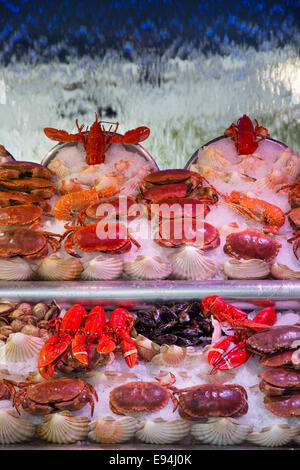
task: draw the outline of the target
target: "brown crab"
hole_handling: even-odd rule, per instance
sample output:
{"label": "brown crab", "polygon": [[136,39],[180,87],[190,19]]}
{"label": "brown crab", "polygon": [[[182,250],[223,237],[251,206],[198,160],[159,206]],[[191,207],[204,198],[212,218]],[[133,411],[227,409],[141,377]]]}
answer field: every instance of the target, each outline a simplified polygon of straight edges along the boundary
{"label": "brown crab", "polygon": [[60,235],[43,231],[37,231],[32,229],[19,227],[21,228],[14,228],[6,230],[0,230],[0,258],[8,258],[16,256],[22,256],[26,258],[39,259],[48,255],[48,242],[55,253],[60,247],[60,242],[54,238],[57,237],[61,237]]}
{"label": "brown crab", "polygon": [[284,368],[275,368],[273,369],[266,369],[259,374],[262,380],[260,382],[259,387],[262,392],[265,393],[264,402],[265,406],[273,413],[282,417],[300,417],[300,371],[291,370]]}
{"label": "brown crab", "polygon": [[226,238],[226,242],[223,248],[226,254],[237,259],[260,259],[268,262],[274,259],[277,255],[282,245],[277,241],[265,234],[262,230],[249,228],[243,231],[231,233]]}

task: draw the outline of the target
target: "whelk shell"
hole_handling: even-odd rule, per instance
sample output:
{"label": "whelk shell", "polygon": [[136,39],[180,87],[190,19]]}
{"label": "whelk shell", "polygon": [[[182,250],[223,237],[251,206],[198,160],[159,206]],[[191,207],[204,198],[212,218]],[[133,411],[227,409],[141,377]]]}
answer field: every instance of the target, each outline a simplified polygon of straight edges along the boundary
{"label": "whelk shell", "polygon": [[170,275],[172,271],[172,267],[169,263],[164,261],[161,257],[157,256],[139,255],[132,261],[124,264],[124,270],[125,274],[134,279],[149,280],[165,279]]}
{"label": "whelk shell", "polygon": [[283,264],[277,263],[273,263],[271,266],[271,275],[277,279],[283,279],[281,280],[288,279],[300,279],[300,271],[296,271]]}
{"label": "whelk shell", "polygon": [[95,386],[100,385],[107,387],[111,387],[124,382],[129,379],[133,380],[137,378],[136,374],[129,372],[116,372],[112,370],[106,370],[104,371],[96,370],[85,373],[85,377],[91,385]]}
{"label": "whelk shell", "polygon": [[44,344],[44,342],[41,338],[24,334],[20,332],[10,334],[6,343],[0,347],[0,362],[6,361],[11,362],[25,362],[30,359],[39,354],[39,352]]}
{"label": "whelk shell", "polygon": [[30,279],[38,268],[38,266],[33,263],[29,263],[29,262],[20,257],[16,257],[9,259],[0,259],[0,280],[18,280],[22,281]]}
{"label": "whelk shell", "polygon": [[238,444],[244,441],[248,434],[251,432],[252,428],[249,426],[239,424],[238,421],[232,418],[210,418],[207,423],[198,423],[192,426],[191,433],[196,439],[205,443],[221,446],[231,445]]}
{"label": "whelk shell", "polygon": [[71,256],[67,256],[63,258],[58,256],[57,254],[51,254],[50,256],[45,258],[41,263],[37,272],[40,278],[47,280],[52,280],[65,281],[78,279],[83,271],[83,267],[81,263],[78,259]]}
{"label": "whelk shell", "polygon": [[247,436],[247,440],[253,443],[261,446],[270,447],[277,447],[282,446],[290,442],[299,432],[299,428],[295,426],[290,426],[286,424],[276,424],[271,426],[265,427],[258,432],[253,432]]}
{"label": "whelk shell", "polygon": [[81,275],[83,279],[92,280],[110,280],[117,279],[121,275],[123,268],[123,262],[121,258],[117,256],[111,256],[99,255],[84,264],[84,270]]}
{"label": "whelk shell", "polygon": [[89,431],[89,427],[90,419],[82,416],[74,416],[68,411],[60,412],[45,416],[45,423],[38,427],[37,431],[40,437],[48,442],[60,444],[67,444],[76,443],[77,441],[86,439]]}
{"label": "whelk shell", "polygon": [[190,425],[185,421],[180,419],[176,420],[168,421],[158,417],[153,419],[148,419],[139,424],[139,429],[136,433],[136,437],[140,440],[146,443],[157,444],[170,444],[179,441],[188,435],[190,430]]}
{"label": "whelk shell", "polygon": [[126,417],[116,418],[110,416],[106,416],[95,421],[90,424],[90,428],[91,430],[88,435],[89,438],[98,442],[105,443],[121,443],[129,440],[135,435],[137,422],[134,418],[130,417]]}
{"label": "whelk shell", "polygon": [[203,280],[213,278],[215,274],[217,269],[216,265],[213,260],[203,255],[203,251],[196,247],[187,245],[180,248],[176,250],[176,252],[169,256],[173,266],[172,276],[178,279],[197,280]]}
{"label": "whelk shell", "polygon": [[234,279],[261,279],[266,277],[270,274],[270,269],[269,264],[262,260],[256,259],[252,259],[240,261],[235,259],[230,259],[223,264],[223,268],[224,272],[229,278]]}
{"label": "whelk shell", "polygon": [[152,364],[159,366],[176,366],[183,362],[187,356],[187,348],[182,347],[174,345],[175,344],[169,345],[164,344],[160,348],[160,352],[152,358]]}
{"label": "whelk shell", "polygon": [[16,411],[12,409],[0,409],[0,444],[4,445],[7,444],[11,444],[23,442],[31,440],[35,433],[35,424],[28,420],[20,417]]}

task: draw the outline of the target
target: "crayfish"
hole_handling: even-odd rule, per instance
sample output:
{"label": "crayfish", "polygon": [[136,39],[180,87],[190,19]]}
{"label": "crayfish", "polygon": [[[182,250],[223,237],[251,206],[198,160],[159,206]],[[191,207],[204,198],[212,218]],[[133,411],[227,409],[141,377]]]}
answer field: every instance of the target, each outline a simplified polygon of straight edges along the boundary
{"label": "crayfish", "polygon": [[238,155],[245,155],[254,153],[258,146],[258,143],[268,137],[269,133],[267,129],[259,125],[256,119],[255,120],[256,125],[254,129],[251,119],[247,115],[243,115],[242,117],[238,119],[237,124],[233,123],[225,130],[224,135],[228,134],[232,136],[231,139],[233,140],[238,153]]}

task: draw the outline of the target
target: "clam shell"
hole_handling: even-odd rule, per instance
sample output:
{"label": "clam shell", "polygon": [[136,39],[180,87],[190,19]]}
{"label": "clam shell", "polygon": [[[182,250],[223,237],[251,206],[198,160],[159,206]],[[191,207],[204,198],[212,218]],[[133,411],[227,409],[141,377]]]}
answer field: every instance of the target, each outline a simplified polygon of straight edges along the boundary
{"label": "clam shell", "polygon": [[135,435],[137,422],[134,418],[130,417],[126,417],[116,418],[110,416],[106,416],[95,421],[90,424],[90,431],[88,435],[89,438],[95,441],[103,443],[121,443],[129,440]]}
{"label": "clam shell", "polygon": [[270,274],[270,269],[269,264],[262,260],[256,259],[252,259],[240,261],[235,259],[230,259],[223,264],[223,268],[224,272],[229,278],[234,279],[261,279],[266,277]]}
{"label": "clam shell", "polygon": [[290,426],[286,424],[277,424],[263,428],[258,432],[253,432],[247,436],[247,441],[248,441],[261,446],[270,447],[277,447],[282,446],[288,443],[295,438],[299,432],[299,427],[294,426]]}
{"label": "clam shell", "polygon": [[156,355],[152,358],[152,364],[159,366],[176,366],[182,363],[186,359],[187,353],[187,348],[182,347],[178,346],[171,344],[173,345],[162,345],[160,348],[160,353]]}
{"label": "clam shell", "polygon": [[0,280],[18,280],[22,281],[30,279],[38,268],[38,266],[33,263],[29,263],[29,262],[20,257],[16,257],[8,259],[0,259]]}
{"label": "clam shell", "polygon": [[191,434],[198,440],[204,443],[222,446],[238,444],[244,441],[248,434],[251,432],[252,428],[249,426],[239,424],[238,421],[232,418],[210,418],[207,423],[198,423],[193,425],[191,429]]}
{"label": "clam shell", "polygon": [[84,264],[84,270],[81,276],[83,279],[90,280],[110,280],[117,279],[121,275],[123,268],[123,262],[121,258],[117,256],[111,256],[99,255]]}
{"label": "clam shell", "polygon": [[37,429],[38,434],[42,439],[52,443],[63,444],[67,444],[76,443],[77,441],[86,439],[89,431],[89,427],[90,419],[82,416],[74,416],[68,411],[61,412],[45,416],[45,422],[40,426]]}
{"label": "clam shell", "polygon": [[277,263],[273,263],[271,266],[271,275],[277,279],[283,279],[281,280],[288,279],[300,279],[300,271],[296,271],[283,264]]}
{"label": "clam shell", "polygon": [[34,436],[36,427],[35,424],[28,420],[20,417],[16,411],[12,409],[0,409],[0,443],[1,445],[18,443],[28,441]]}
{"label": "clam shell", "polygon": [[37,272],[39,277],[45,280],[52,280],[65,281],[78,279],[83,271],[83,267],[81,263],[78,259],[71,256],[67,256],[63,258],[55,254],[51,254],[50,256],[45,258],[41,263]]}
{"label": "clam shell", "polygon": [[44,340],[38,337],[27,335],[20,332],[10,334],[7,341],[4,345],[0,346],[0,362],[8,361],[9,362],[25,362],[30,359],[39,354],[39,352],[44,344]]}
{"label": "clam shell", "polygon": [[99,370],[93,370],[85,373],[85,377],[89,383],[95,386],[101,385],[107,387],[111,387],[124,382],[129,379],[133,380],[137,378],[136,374],[129,372],[118,372],[111,370],[107,370],[103,371]]}
{"label": "clam shell", "polygon": [[124,273],[128,276],[133,279],[150,280],[165,279],[170,275],[172,271],[172,267],[170,263],[166,262],[159,256],[138,255],[134,261],[128,262],[124,264]]}
{"label": "clam shell", "polygon": [[180,419],[176,420],[168,421],[158,417],[159,418],[149,419],[140,423],[139,429],[136,433],[136,437],[140,440],[146,443],[155,444],[170,444],[179,441],[188,435],[190,430],[190,425],[185,421]]}
{"label": "clam shell", "polygon": [[213,278],[215,274],[217,269],[216,265],[214,261],[204,255],[202,250],[194,246],[184,246],[175,251],[175,253],[169,256],[173,267],[172,276],[178,279],[197,280],[203,280]]}
{"label": "clam shell", "polygon": [[139,358],[147,361],[151,361],[151,360],[154,356],[158,354],[159,350],[153,346],[155,343],[149,339],[142,335],[138,335],[135,339],[134,341],[138,351],[138,356]]}

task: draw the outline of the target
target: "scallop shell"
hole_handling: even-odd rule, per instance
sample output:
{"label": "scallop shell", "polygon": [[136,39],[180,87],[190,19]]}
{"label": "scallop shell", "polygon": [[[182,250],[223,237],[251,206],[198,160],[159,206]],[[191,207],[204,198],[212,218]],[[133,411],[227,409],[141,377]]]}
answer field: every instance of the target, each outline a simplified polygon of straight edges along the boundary
{"label": "scallop shell", "polygon": [[10,334],[6,343],[0,347],[0,362],[8,361],[9,362],[25,362],[33,357],[38,354],[45,342],[41,338],[24,334],[20,332]]}
{"label": "scallop shell", "polygon": [[170,275],[172,271],[172,267],[170,263],[164,261],[161,257],[157,256],[139,255],[132,261],[124,264],[124,270],[125,274],[134,279],[149,280],[165,279]]}
{"label": "scallop shell", "polygon": [[168,421],[158,417],[159,418],[149,419],[140,423],[139,429],[136,433],[136,437],[140,440],[146,443],[155,444],[171,444],[179,441],[188,435],[190,430],[190,425],[185,421],[180,419],[176,420]]}
{"label": "scallop shell", "polygon": [[230,259],[223,264],[223,268],[224,272],[229,278],[234,279],[260,279],[264,278],[268,276],[270,272],[270,268],[269,264],[262,260],[256,259],[252,259],[240,261],[235,259]]}
{"label": "scallop shell", "polygon": [[45,416],[45,422],[40,426],[37,429],[38,434],[42,439],[52,443],[63,444],[69,444],[76,443],[77,441],[86,439],[89,431],[89,427],[90,419],[82,416],[74,416],[68,411],[60,412]]}
{"label": "scallop shell", "polygon": [[135,435],[137,422],[134,418],[130,417],[126,417],[116,418],[110,416],[106,416],[95,421],[90,424],[90,431],[88,435],[89,438],[95,441],[103,443],[121,443],[129,440]]}
{"label": "scallop shell", "polygon": [[202,250],[194,246],[184,246],[175,251],[175,253],[169,256],[173,266],[172,276],[178,279],[197,280],[202,280],[209,279],[213,278],[215,274],[217,269],[216,265],[214,261],[204,255]]}
{"label": "scallop shell", "polygon": [[28,420],[20,417],[16,411],[12,409],[0,409],[0,443],[1,445],[18,443],[28,441],[34,436],[36,427],[35,424]]}
{"label": "scallop shell", "polygon": [[85,377],[88,381],[90,383],[94,386],[101,385],[107,387],[111,387],[124,382],[129,379],[133,380],[137,379],[136,374],[129,372],[118,372],[111,370],[104,370],[106,371],[98,370],[93,370],[85,373]]}
{"label": "scallop shell", "polygon": [[48,257],[44,258],[39,267],[37,273],[40,278],[47,280],[68,281],[78,279],[83,271],[83,267],[81,263],[78,259],[71,256],[67,256],[63,258],[56,254],[52,254]]}
{"label": "scallop shell", "polygon": [[64,161],[61,158],[57,157],[56,157],[49,163],[48,167],[51,171],[53,173],[60,179],[64,178],[69,175],[70,171],[68,167]]}
{"label": "scallop shell", "polygon": [[207,165],[212,168],[221,170],[225,167],[232,164],[231,163],[231,162],[224,157],[224,153],[222,149],[220,149],[212,147],[204,146],[203,151],[199,157],[198,156],[197,165]]}
{"label": "scallop shell", "polygon": [[252,428],[248,426],[239,424],[238,421],[232,418],[210,418],[207,423],[198,423],[192,426],[191,430],[191,434],[198,440],[204,443],[216,445],[220,446],[233,445],[238,444],[244,441],[248,434],[251,432]]}
{"label": "scallop shell", "polygon": [[0,280],[14,280],[18,281],[18,280],[22,281],[30,279],[38,268],[38,266],[33,263],[29,263],[29,262],[20,257],[16,257],[8,259],[0,259]]}
{"label": "scallop shell", "polygon": [[135,339],[134,341],[138,351],[138,357],[146,361],[151,361],[154,356],[158,354],[159,350],[159,346],[154,343],[154,342],[142,335],[138,335]]}
{"label": "scallop shell", "polygon": [[299,427],[294,426],[290,426],[286,424],[274,424],[274,425],[262,428],[260,432],[253,432],[247,436],[248,441],[261,446],[270,447],[277,447],[282,446],[288,443],[295,438],[299,432]]}
{"label": "scallop shell", "polygon": [[92,280],[110,280],[117,279],[121,275],[123,268],[123,262],[121,258],[117,256],[111,256],[99,255],[84,264],[84,270],[81,275],[83,279]]}
{"label": "scallop shell", "polygon": [[221,235],[226,236],[234,232],[236,232],[240,230],[240,228],[237,223],[233,221],[226,224],[224,224],[217,228],[220,234]]}
{"label": "scallop shell", "polygon": [[300,279],[300,271],[296,271],[283,264],[277,263],[273,263],[271,266],[271,275],[277,279],[283,279],[281,280],[288,279]]}
{"label": "scallop shell", "polygon": [[154,356],[151,361],[153,365],[160,366],[177,366],[185,360],[187,356],[187,348],[181,347],[173,344],[171,345],[162,345],[160,348],[160,353]]}

